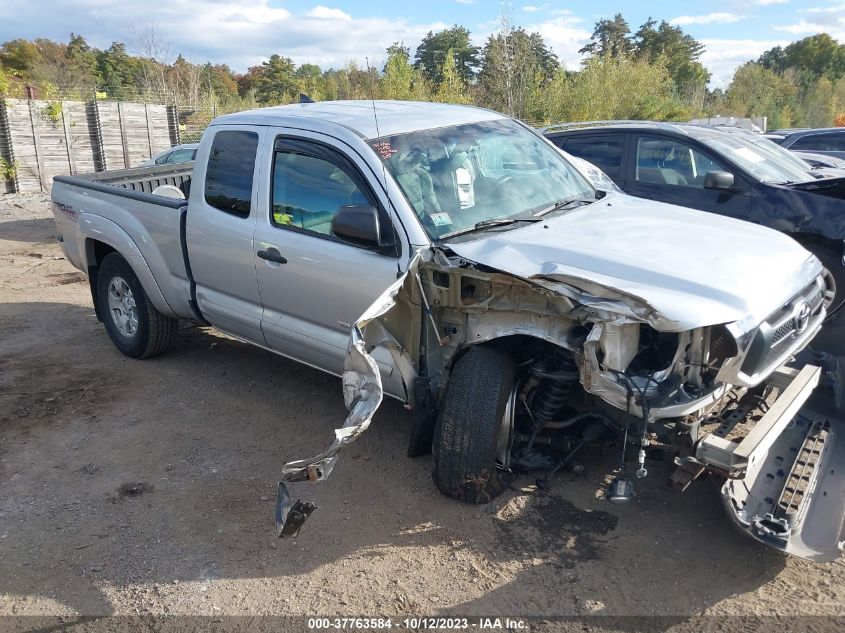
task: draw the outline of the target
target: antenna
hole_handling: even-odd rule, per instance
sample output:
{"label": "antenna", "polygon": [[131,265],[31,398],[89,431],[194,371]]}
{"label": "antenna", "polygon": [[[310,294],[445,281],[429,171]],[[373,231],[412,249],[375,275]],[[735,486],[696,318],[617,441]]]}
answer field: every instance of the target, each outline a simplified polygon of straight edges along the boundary
{"label": "antenna", "polygon": [[[376,149],[376,153],[381,163],[382,171],[382,185],[389,207],[388,211],[389,215],[393,211],[391,219],[391,227],[394,241],[394,245],[398,248],[400,245],[396,225],[397,220],[399,219],[388,192],[385,159]],[[376,145],[380,146],[382,142],[378,121],[374,86],[374,82],[368,57],[365,58],[369,80],[370,96],[376,132]],[[402,274],[401,267],[397,259],[397,280]]]}

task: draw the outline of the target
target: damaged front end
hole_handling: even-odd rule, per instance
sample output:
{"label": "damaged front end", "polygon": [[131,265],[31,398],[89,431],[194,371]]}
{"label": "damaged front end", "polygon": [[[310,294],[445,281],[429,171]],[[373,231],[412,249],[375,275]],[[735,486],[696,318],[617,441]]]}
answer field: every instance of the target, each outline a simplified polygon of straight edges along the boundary
{"label": "damaged front end", "polygon": [[[838,472],[843,452],[832,426],[801,425],[799,411],[818,381],[817,367],[797,371],[778,368],[818,332],[830,303],[831,286],[823,274],[761,323],[709,325],[687,329],[662,314],[642,298],[584,280],[557,274],[553,265],[528,278],[490,269],[455,255],[447,249],[434,248],[416,256],[405,274],[381,295],[353,327],[343,378],[344,398],[350,413],[327,452],[284,465],[276,515],[279,536],[295,536],[315,506],[305,501],[292,504],[286,483],[323,480],[330,474],[341,449],[364,433],[386,392],[413,407],[438,401],[453,362],[470,346],[508,342],[519,369],[502,424],[496,459],[498,469],[560,468],[583,443],[598,438],[606,427],[631,434],[633,446],[639,446],[637,476],[645,476],[644,447],[659,440],[674,448],[678,469],[672,480],[682,490],[704,471],[727,477],[723,493],[729,513],[750,535],[795,555],[827,560],[841,550],[842,508],[841,479],[823,474],[828,465]],[[430,443],[433,415],[418,415],[414,436]],[[382,378],[376,353],[387,354],[394,373],[390,383]],[[768,413],[755,419],[746,404],[766,405]],[[813,475],[808,478],[805,455],[813,455]],[[835,505],[815,502],[829,494],[837,498]],[[561,433],[574,431],[581,435],[573,441]]]}

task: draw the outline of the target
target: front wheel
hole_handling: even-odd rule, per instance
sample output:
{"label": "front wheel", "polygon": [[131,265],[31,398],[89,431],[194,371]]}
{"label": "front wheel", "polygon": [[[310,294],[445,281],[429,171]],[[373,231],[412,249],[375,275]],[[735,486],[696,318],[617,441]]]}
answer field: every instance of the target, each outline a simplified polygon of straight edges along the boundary
{"label": "front wheel", "polygon": [[512,407],[516,370],[516,363],[510,354],[494,347],[479,345],[470,349],[455,362],[448,382],[435,429],[433,448],[433,481],[443,494],[467,503],[487,503],[506,489],[511,479],[510,473],[503,468],[503,452],[508,453],[512,428]]}
{"label": "front wheel", "polygon": [[105,257],[98,268],[97,281],[97,298],[99,311],[108,335],[118,350],[129,357],[141,359],[151,357],[167,351],[175,341],[178,333],[178,320],[161,314],[151,303],[133,270],[123,257],[115,252]]}

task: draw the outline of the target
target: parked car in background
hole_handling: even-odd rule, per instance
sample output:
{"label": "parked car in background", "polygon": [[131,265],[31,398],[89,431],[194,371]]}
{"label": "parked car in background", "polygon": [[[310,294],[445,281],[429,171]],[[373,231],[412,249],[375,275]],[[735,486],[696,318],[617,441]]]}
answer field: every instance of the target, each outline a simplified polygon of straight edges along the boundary
{"label": "parked car in background", "polygon": [[796,129],[771,130],[764,135],[768,139],[791,151],[804,151],[833,156],[845,159],[845,128]]}
{"label": "parked car in background", "polygon": [[148,160],[141,163],[137,166],[145,166],[171,164],[176,164],[193,161],[195,157],[199,144],[194,143],[192,144],[185,144],[177,145],[156,154]]}
{"label": "parked car in background", "polygon": [[795,155],[809,164],[814,170],[829,170],[834,169],[843,170],[842,175],[845,175],[845,158],[839,158],[834,156],[812,152],[798,151],[793,151]]}
{"label": "parked car in background", "polygon": [[565,124],[543,128],[543,133],[558,147],[599,167],[627,194],[712,212],[774,228],[789,234],[818,256],[833,275],[838,288],[833,310],[840,308],[845,300],[845,178],[831,178],[815,171],[804,161],[758,134],[736,128],[634,121]]}

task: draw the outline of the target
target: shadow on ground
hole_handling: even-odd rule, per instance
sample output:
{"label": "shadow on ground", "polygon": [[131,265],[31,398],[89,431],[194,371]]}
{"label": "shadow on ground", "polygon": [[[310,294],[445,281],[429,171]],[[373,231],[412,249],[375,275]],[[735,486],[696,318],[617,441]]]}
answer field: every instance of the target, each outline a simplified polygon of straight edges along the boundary
{"label": "shadow on ground", "polygon": [[[360,608],[359,592],[381,592],[381,612],[448,612],[496,614],[649,613],[684,614],[699,612],[730,596],[759,589],[784,567],[784,558],[733,531],[722,511],[716,481],[703,481],[683,495],[665,488],[669,460],[650,464],[651,476],[640,483],[636,501],[615,507],[598,498],[597,490],[619,455],[615,450],[583,455],[584,475],[563,474],[546,493],[532,492],[530,477],[521,477],[506,497],[490,508],[462,505],[441,497],[430,482],[428,457],[412,460],[404,456],[410,421],[399,403],[386,400],[367,434],[345,450],[330,480],[318,485],[300,485],[294,490],[320,505],[297,540],[277,540],[273,532],[273,493],[282,463],[324,449],[345,416],[338,379],[202,328],[184,328],[177,348],[164,357],[137,362],[118,355],[88,308],[56,303],[0,304],[0,446],[0,532],[4,563],[0,568],[0,594],[45,596],[85,616],[115,611],[107,589],[231,579],[271,579],[276,599],[291,598],[290,609],[306,612],[313,596],[325,596],[343,612]],[[442,606],[421,602],[440,590]],[[284,610],[284,603],[269,602],[254,608]]]}
{"label": "shadow on ground", "polygon": [[15,220],[0,222],[0,240],[6,240],[19,242],[38,243],[50,243],[55,242],[57,234],[56,222],[52,217],[46,218]]}

